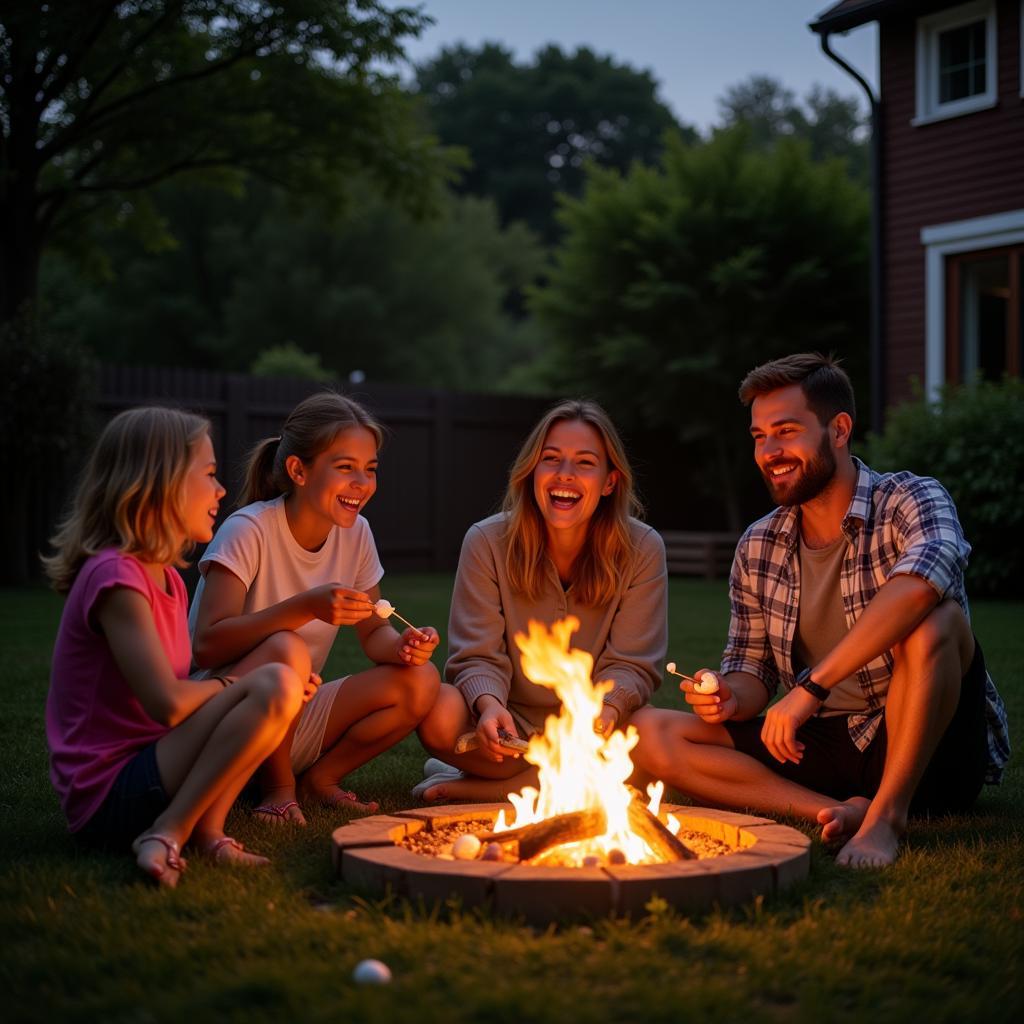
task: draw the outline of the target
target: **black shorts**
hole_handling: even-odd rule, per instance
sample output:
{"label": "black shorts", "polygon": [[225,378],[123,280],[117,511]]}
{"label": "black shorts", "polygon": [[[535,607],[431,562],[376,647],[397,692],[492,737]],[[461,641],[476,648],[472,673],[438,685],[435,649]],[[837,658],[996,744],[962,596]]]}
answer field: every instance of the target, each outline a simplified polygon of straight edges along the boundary
{"label": "black shorts", "polygon": [[74,836],[88,846],[117,850],[123,850],[138,836],[150,828],[155,820],[168,806],[170,799],[161,780],[156,758],[156,743],[152,743],[129,760],[120,771],[110,791],[98,810]]}
{"label": "black shorts", "polygon": [[[786,779],[841,801],[853,796],[874,797],[881,780],[887,752],[887,735],[884,713],[878,731],[866,750],[860,751],[850,739],[846,715],[812,718],[798,730],[797,737],[805,746],[800,763],[777,761],[760,740],[764,717],[743,722],[725,722],[736,749],[758,760]],[[958,707],[930,762],[912,800],[911,813],[933,815],[967,810],[972,806],[983,784],[988,761],[988,742],[985,709],[986,668],[980,644],[976,640],[973,659],[962,681]]]}

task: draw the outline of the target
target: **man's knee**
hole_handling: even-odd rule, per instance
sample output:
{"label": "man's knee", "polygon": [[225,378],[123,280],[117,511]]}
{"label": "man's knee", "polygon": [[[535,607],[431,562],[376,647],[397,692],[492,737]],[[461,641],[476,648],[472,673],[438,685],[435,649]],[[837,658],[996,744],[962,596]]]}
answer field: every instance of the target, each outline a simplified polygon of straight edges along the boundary
{"label": "man's knee", "polygon": [[681,712],[645,707],[633,714],[631,722],[639,734],[639,741],[632,754],[634,763],[644,771],[658,778],[671,776],[672,772],[686,757],[686,749],[691,741],[687,733],[687,721],[691,716]]}
{"label": "man's knee", "polygon": [[950,599],[944,599],[901,641],[894,646],[893,653],[897,663],[903,662],[911,666],[924,665],[945,654],[956,655],[960,663],[962,676],[966,672],[973,654],[974,642],[972,630],[964,612],[956,602]]}

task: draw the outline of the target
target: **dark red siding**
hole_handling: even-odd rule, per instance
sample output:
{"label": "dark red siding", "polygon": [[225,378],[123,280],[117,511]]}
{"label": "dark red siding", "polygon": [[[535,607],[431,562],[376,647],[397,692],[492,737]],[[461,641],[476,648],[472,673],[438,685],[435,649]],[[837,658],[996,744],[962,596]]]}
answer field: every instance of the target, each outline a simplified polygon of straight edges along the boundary
{"label": "dark red siding", "polygon": [[884,149],[883,193],[885,312],[885,382],[887,405],[909,397],[911,375],[925,379],[925,251],[919,239],[922,227],[1024,208],[1024,101],[1021,97],[1021,6],[1018,0],[1000,0],[997,6],[998,103],[995,108],[913,128],[911,121],[915,116],[916,18],[884,20],[880,26],[882,133]]}

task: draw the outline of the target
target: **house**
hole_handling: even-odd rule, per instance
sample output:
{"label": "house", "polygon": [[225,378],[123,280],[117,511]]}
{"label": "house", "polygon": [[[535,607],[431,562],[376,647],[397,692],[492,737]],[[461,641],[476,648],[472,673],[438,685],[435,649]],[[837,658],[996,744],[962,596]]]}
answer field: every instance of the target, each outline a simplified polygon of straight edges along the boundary
{"label": "house", "polygon": [[[917,377],[931,394],[943,384],[969,380],[979,373],[989,379],[1024,373],[1024,99],[1024,0],[974,0],[964,3],[905,0],[843,0],[824,10],[809,27],[820,36],[822,48],[859,80],[871,99],[876,157],[874,195],[873,291],[877,307],[871,354],[877,413],[911,395],[911,377]],[[830,36],[877,21],[879,44],[879,94],[831,50]]]}

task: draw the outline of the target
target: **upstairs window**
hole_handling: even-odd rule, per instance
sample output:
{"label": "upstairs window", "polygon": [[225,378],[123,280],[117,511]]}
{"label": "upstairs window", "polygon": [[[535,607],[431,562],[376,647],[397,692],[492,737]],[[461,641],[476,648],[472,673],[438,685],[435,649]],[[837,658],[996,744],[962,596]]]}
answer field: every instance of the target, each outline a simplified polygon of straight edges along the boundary
{"label": "upstairs window", "polygon": [[995,4],[989,0],[980,1],[952,8],[918,20],[917,29],[916,125],[969,113],[994,106],[996,102],[996,27]]}

